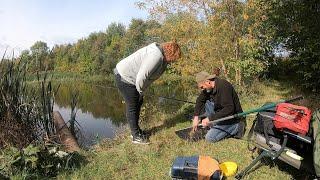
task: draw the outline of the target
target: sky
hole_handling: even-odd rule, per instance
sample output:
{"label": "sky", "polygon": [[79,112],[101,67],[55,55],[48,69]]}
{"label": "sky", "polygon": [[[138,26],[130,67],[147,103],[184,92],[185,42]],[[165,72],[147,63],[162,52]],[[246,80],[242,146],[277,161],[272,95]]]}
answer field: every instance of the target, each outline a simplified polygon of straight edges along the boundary
{"label": "sky", "polygon": [[148,15],[147,12],[138,9],[134,4],[135,0],[0,0],[0,56],[2,56],[7,47],[7,54],[12,52],[13,48],[16,55],[24,49],[29,49],[35,42],[40,40],[46,42],[50,48],[55,44],[62,44],[75,42],[79,39],[86,37],[92,32],[105,31],[108,25],[113,22],[122,23],[127,26],[130,22],[132,18],[140,18],[146,20]]}

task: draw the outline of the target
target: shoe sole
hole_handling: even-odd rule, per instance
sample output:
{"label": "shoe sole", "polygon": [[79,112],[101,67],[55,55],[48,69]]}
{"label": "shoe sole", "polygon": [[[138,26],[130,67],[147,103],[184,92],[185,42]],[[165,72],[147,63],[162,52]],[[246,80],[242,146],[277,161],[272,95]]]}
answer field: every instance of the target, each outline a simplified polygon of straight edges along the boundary
{"label": "shoe sole", "polygon": [[133,136],[131,135],[130,134],[130,138],[133,139]]}
{"label": "shoe sole", "polygon": [[131,142],[134,144],[138,144],[145,145],[149,145],[151,143],[149,142],[145,143],[134,141]]}
{"label": "shoe sole", "polygon": [[135,144],[149,145],[151,143],[149,142],[145,143],[134,141],[133,140],[133,136],[131,134],[130,137],[132,139],[132,143]]}

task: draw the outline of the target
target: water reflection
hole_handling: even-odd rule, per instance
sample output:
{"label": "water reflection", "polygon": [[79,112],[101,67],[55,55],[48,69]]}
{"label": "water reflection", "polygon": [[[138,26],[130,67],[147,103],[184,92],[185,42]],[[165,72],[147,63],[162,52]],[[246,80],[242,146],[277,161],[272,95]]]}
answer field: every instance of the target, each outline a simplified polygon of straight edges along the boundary
{"label": "water reflection", "polygon": [[100,139],[107,138],[114,138],[116,132],[120,131],[124,128],[122,128],[126,122],[124,114],[125,105],[122,103],[122,99],[119,94],[117,89],[113,88],[107,88],[104,86],[81,82],[67,83],[61,83],[55,98],[55,103],[54,110],[59,111],[66,122],[70,121],[71,113],[71,108],[70,106],[72,94],[76,92],[80,94],[79,95],[76,107],[76,119],[78,124],[81,131],[77,133],[77,137],[80,144],[84,146],[89,146],[93,144]]}
{"label": "water reflection", "polygon": [[[124,124],[116,124],[110,119],[112,118],[98,118],[94,117],[92,113],[88,112],[83,112],[80,108],[77,112],[77,114],[76,119],[79,124],[80,131],[76,133],[77,138],[79,143],[82,147],[89,147],[104,138],[114,138],[116,134],[117,133],[121,133],[125,128]],[[60,106],[56,104],[53,109],[59,111],[66,122],[70,119],[70,115],[71,111],[70,108],[60,107]]]}
{"label": "water reflection", "polygon": [[111,118],[114,125],[118,125],[125,122],[124,112],[125,106],[122,102],[122,98],[119,94],[117,88],[106,88],[105,86],[90,84],[91,83],[75,82],[77,83],[60,84],[59,90],[55,98],[56,103],[59,107],[70,108],[71,97],[71,93],[77,91],[79,94],[79,99],[77,103],[77,109],[81,109],[82,113],[88,113],[92,114],[93,118],[96,119],[102,118],[105,119]]}

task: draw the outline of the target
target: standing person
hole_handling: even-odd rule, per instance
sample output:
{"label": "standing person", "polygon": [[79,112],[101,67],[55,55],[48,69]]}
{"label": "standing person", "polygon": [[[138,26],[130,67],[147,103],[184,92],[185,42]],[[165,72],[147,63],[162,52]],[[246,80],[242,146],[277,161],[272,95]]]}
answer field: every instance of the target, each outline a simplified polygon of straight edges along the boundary
{"label": "standing person", "polygon": [[201,120],[203,126],[209,126],[210,129],[207,133],[205,139],[210,142],[216,142],[221,140],[225,138],[232,137],[240,138],[244,135],[246,123],[244,118],[239,118],[223,121],[213,126],[209,125],[209,121],[211,121],[231,115],[243,112],[238,96],[232,85],[228,81],[219,78],[215,75],[211,75],[208,73],[203,71],[196,74],[196,79],[198,86],[202,91],[198,97],[196,103],[193,122],[193,130],[195,131]]}
{"label": "standing person", "polygon": [[167,42],[161,44],[153,43],[147,46],[140,49],[124,59],[119,62],[114,70],[115,77],[117,86],[119,89],[125,101],[126,105],[126,117],[129,124],[132,136],[132,142],[139,144],[149,144],[148,138],[145,132],[140,129],[139,124],[139,119],[140,111],[143,101],[143,93],[150,84],[161,76],[165,70],[168,64],[173,62],[181,57],[181,53],[179,45],[175,42]]}

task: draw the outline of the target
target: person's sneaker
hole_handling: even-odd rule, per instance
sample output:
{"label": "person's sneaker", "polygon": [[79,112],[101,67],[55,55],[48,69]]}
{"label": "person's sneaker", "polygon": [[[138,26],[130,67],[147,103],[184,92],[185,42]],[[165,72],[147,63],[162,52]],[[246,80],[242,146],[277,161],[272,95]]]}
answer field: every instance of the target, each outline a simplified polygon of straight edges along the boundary
{"label": "person's sneaker", "polygon": [[[149,137],[150,135],[148,132],[141,130],[139,134],[140,134],[146,137]],[[133,139],[133,135],[131,134],[130,133],[130,138]]]}
{"label": "person's sneaker", "polygon": [[143,130],[139,130],[140,131],[138,132],[144,136],[149,136],[149,133],[148,132]]}
{"label": "person's sneaker", "polygon": [[132,138],[132,143],[137,144],[142,144],[146,145],[150,144],[150,142],[146,136],[139,134],[141,135],[135,136]]}

